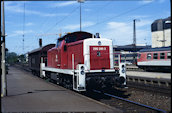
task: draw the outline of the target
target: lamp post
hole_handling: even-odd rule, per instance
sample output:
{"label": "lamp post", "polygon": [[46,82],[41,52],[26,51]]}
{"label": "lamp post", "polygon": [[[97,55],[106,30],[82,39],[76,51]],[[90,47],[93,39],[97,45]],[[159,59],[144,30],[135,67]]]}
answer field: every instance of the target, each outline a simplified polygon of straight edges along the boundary
{"label": "lamp post", "polygon": [[85,0],[77,0],[80,4],[80,32],[81,30],[81,23],[82,25],[81,20],[82,22],[81,18],[82,20],[81,9],[81,3],[84,3]]}
{"label": "lamp post", "polygon": [[1,66],[2,70],[1,81],[1,97],[7,96],[7,89],[6,76],[6,72],[5,57],[5,35],[6,37],[5,32],[5,16],[4,11],[5,13],[4,8],[4,1],[1,2],[2,8],[1,6],[2,10],[1,9],[2,13],[2,31],[1,38],[2,36],[2,40],[1,44],[2,42],[1,46],[2,44],[1,53],[2,51],[1,60],[1,64],[2,62]]}
{"label": "lamp post", "polygon": [[136,23],[135,25],[136,21],[141,21],[137,19],[134,19],[133,22],[133,63],[136,64],[136,50],[137,52],[136,47]]}

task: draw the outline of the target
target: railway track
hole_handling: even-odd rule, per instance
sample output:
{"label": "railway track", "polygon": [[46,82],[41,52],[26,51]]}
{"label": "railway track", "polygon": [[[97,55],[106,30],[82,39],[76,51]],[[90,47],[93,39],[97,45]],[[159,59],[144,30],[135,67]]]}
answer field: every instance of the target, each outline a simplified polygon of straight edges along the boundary
{"label": "railway track", "polygon": [[129,82],[127,84],[128,88],[129,87],[138,89],[147,91],[152,92],[160,93],[164,95],[170,96],[171,94],[171,87],[161,86],[156,85],[144,84]]}
{"label": "railway track", "polygon": [[[92,90],[96,97],[97,100],[97,97],[102,98],[100,99],[104,98],[107,100],[103,101],[105,100],[102,101],[101,99],[101,101],[111,106],[113,106],[123,110],[126,113],[150,113],[148,112],[153,113],[166,113],[166,111],[150,106],[136,102],[130,100],[117,96],[107,93],[96,90]],[[110,98],[108,99],[106,98]]]}
{"label": "railway track", "polygon": [[143,77],[127,76],[127,85],[128,87],[132,87],[140,89],[154,92],[161,93],[168,95],[172,94],[171,93],[171,80],[169,79],[163,79],[153,78]]}

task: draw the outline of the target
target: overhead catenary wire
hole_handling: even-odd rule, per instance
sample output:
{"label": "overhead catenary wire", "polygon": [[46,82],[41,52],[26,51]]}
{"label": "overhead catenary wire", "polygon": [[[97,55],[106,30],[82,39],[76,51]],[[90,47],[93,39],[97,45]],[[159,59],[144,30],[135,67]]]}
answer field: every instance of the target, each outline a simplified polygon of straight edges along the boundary
{"label": "overhead catenary wire", "polygon": [[[39,23],[41,30],[40,31],[45,27],[46,23],[50,20],[50,16],[47,16],[47,18],[43,19],[41,23],[40,25]],[[58,9],[54,9],[50,11],[50,15],[51,14]],[[57,7],[56,6],[56,8],[57,8]],[[36,32],[36,34],[37,34],[37,33]]]}
{"label": "overhead catenary wire", "polygon": [[113,16],[101,21],[96,23],[96,24],[91,25],[87,27],[84,28],[89,28],[97,25],[102,24],[106,22],[115,18],[117,18],[124,15],[129,13],[132,12],[136,11],[136,10],[148,5],[152,3],[151,1],[150,3],[144,4],[138,7],[131,9],[128,10],[123,12],[124,13],[121,13],[117,15]]}
{"label": "overhead catenary wire", "polygon": [[[107,21],[113,19],[124,15],[131,12],[135,11],[135,10],[140,8],[149,4],[150,3],[146,4],[145,4],[141,6],[128,10],[122,13],[109,18],[98,22],[95,24],[91,25],[87,27],[84,28],[87,28],[101,24],[102,24]],[[77,11],[75,10],[79,8],[77,7],[73,10],[66,16],[60,20],[54,25],[45,32],[48,32],[55,27],[60,23],[62,22],[67,18],[74,12]],[[23,53],[24,51],[24,44],[25,30],[25,24],[23,24]],[[24,18],[23,16],[24,20],[23,18],[23,23],[25,23],[25,2],[24,4]],[[44,22],[43,20],[43,25],[42,26],[46,24]],[[107,3],[107,5],[111,5],[109,3],[111,2]],[[53,9],[52,13],[54,11]],[[48,21],[48,19],[45,20]],[[108,0],[110,1],[112,0]]]}
{"label": "overhead catenary wire", "polygon": [[55,27],[60,23],[63,21],[76,11],[80,6],[79,6],[74,9],[66,16],[60,20],[54,25],[47,30],[46,30],[45,34],[46,33]]}
{"label": "overhead catenary wire", "polygon": [[[145,4],[141,6],[131,9],[128,10],[124,12],[109,18],[96,23],[96,24],[91,25],[87,27],[84,28],[87,28],[92,27],[97,25],[102,24],[105,22],[110,20],[124,15],[134,11],[137,9],[139,9],[151,3],[152,2]],[[73,10],[66,16],[60,20],[54,25],[47,30],[46,31],[45,33],[49,32],[49,31],[55,27],[60,23],[70,16],[73,12],[75,12],[77,8],[80,8],[78,7],[77,7]],[[107,0],[110,1],[119,1],[117,0]],[[109,5],[110,2],[106,3]],[[132,0],[130,1],[134,1],[136,0]]]}
{"label": "overhead catenary wire", "polygon": [[107,8],[107,6],[111,5],[111,2],[113,1],[109,1],[100,8],[96,11],[98,15],[97,18],[97,22],[99,22],[100,15],[100,11],[101,11]]}

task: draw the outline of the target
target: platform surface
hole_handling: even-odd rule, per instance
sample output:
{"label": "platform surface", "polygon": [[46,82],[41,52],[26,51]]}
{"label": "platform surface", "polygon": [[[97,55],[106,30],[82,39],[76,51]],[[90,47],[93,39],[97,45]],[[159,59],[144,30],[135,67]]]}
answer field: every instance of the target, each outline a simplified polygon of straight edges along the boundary
{"label": "platform surface", "polygon": [[8,96],[4,97],[1,97],[1,112],[84,112],[105,113],[121,113],[122,111],[113,107],[106,105],[94,100],[72,91],[51,83],[45,81],[39,78],[34,76],[28,72],[18,69],[14,67],[9,67],[9,74],[7,74],[7,92]]}
{"label": "platform surface", "polygon": [[153,78],[163,79],[167,79],[171,80],[171,73],[155,72],[147,72],[133,71],[128,71],[126,72],[127,76],[136,76],[140,77]]}

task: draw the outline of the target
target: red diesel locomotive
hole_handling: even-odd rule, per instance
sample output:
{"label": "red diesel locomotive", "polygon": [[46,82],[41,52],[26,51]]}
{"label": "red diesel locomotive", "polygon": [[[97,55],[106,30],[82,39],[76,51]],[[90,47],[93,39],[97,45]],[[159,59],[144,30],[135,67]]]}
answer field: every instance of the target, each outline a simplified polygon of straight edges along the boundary
{"label": "red diesel locomotive", "polygon": [[47,66],[45,66],[45,62],[42,61],[40,65],[40,76],[43,77],[49,78],[55,82],[69,88],[71,88],[77,91],[86,91],[86,88],[91,87],[95,87],[106,86],[111,87],[118,86],[123,87],[126,85],[126,81],[125,64],[121,63],[119,66],[119,69],[114,70],[113,48],[112,41],[108,39],[104,39],[87,32],[79,31],[80,32],[76,32],[70,33],[64,36],[59,38],[56,44],[56,46],[48,50],[47,55],[47,62],[48,60]]}

